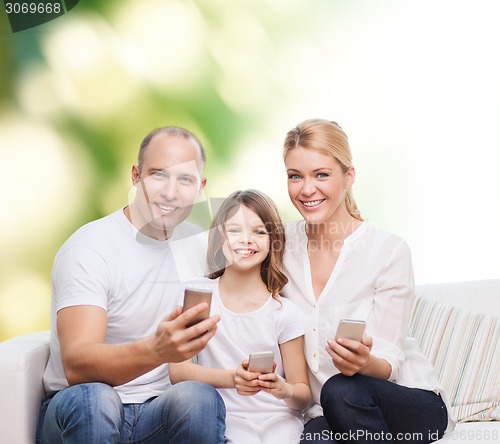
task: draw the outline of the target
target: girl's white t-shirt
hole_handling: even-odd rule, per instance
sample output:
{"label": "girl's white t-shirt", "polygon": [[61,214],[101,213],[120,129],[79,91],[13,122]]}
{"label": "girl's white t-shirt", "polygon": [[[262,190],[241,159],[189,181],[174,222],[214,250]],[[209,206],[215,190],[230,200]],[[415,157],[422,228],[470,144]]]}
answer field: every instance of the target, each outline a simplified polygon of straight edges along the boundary
{"label": "girl's white t-shirt", "polygon": [[[212,290],[211,315],[219,314],[221,318],[215,335],[198,355],[198,364],[211,368],[232,369],[237,369],[243,360],[248,359],[250,353],[254,352],[271,351],[275,352],[276,372],[278,376],[284,377],[283,365],[279,345],[296,338],[304,335],[303,315],[295,304],[285,298],[279,297],[279,302],[270,296],[264,305],[255,311],[244,313],[236,313],[227,309],[223,304],[220,297],[218,286],[219,280],[202,279],[189,283],[188,287],[207,289]],[[218,389],[225,402],[227,413],[246,418],[264,418],[272,414],[287,413],[291,412],[302,420],[300,412],[295,412],[290,409],[283,400],[279,400],[272,395],[262,391],[253,396],[240,396],[235,389]]]}

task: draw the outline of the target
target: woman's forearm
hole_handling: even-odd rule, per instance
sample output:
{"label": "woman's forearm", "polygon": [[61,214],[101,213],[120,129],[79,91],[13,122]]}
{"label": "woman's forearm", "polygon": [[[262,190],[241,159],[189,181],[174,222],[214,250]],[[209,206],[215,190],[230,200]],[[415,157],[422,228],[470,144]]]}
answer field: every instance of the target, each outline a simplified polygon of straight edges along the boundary
{"label": "woman's forearm", "polygon": [[379,358],[370,353],[367,364],[358,372],[362,375],[388,380],[392,372],[392,368],[388,361],[382,358]]}

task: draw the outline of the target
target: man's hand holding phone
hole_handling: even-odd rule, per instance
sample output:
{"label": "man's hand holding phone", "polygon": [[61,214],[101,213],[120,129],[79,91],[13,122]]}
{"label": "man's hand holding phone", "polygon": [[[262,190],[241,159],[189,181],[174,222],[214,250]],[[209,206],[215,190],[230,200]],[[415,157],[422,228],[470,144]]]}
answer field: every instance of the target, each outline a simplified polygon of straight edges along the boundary
{"label": "man's hand holding phone", "polygon": [[182,312],[182,308],[178,307],[175,311],[165,317],[159,324],[153,336],[146,339],[151,341],[150,349],[156,355],[157,365],[173,362],[181,362],[190,359],[204,348],[210,339],[214,336],[216,329],[216,325],[221,316],[215,315],[186,329],[186,326],[191,320],[204,310],[203,306],[196,306],[184,313]]}
{"label": "man's hand holding phone", "polygon": [[170,362],[181,362],[191,358],[202,350],[214,335],[216,331],[216,325],[220,319],[220,315],[215,315],[209,318],[210,308],[211,292],[187,289],[185,293],[184,307],[178,307],[175,311],[164,318],[159,324],[155,333],[150,339],[152,342],[151,348],[155,352],[158,359],[158,365]]}

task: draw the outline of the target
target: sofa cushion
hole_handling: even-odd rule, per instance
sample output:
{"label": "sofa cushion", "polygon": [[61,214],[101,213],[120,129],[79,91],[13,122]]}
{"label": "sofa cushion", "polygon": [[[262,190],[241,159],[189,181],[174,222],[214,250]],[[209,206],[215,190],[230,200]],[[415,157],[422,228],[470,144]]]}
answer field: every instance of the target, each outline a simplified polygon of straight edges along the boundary
{"label": "sofa cushion", "polygon": [[426,299],[461,308],[472,312],[488,314],[500,317],[500,303],[494,302],[500,300],[500,279],[490,279],[486,280],[480,280],[459,282],[443,283],[432,283],[416,285],[416,294]]}
{"label": "sofa cushion", "polygon": [[457,422],[500,420],[500,322],[496,316],[475,313],[451,306],[417,297],[410,322],[410,334],[418,340],[422,351],[433,364],[439,378],[448,394],[452,408],[452,415]]}
{"label": "sofa cushion", "polygon": [[42,380],[43,373],[49,356],[49,340],[50,332],[43,331],[20,336],[0,343],[0,391],[2,398],[9,401],[0,403],[0,442],[5,443],[25,444],[34,442],[39,410],[44,391]]}

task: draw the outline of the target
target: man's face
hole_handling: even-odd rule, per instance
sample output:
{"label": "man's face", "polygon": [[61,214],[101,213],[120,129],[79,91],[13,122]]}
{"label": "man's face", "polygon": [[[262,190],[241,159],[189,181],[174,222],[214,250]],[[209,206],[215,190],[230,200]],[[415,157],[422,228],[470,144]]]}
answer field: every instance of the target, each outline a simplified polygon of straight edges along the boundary
{"label": "man's face", "polygon": [[200,176],[203,166],[199,148],[193,142],[182,137],[163,135],[159,134],[152,139],[144,154],[143,163],[140,170],[136,165],[132,169],[132,180],[137,189],[136,197],[130,207],[131,220],[134,226],[147,236],[162,240],[171,236],[174,228],[188,217],[197,198],[201,193],[207,180]]}

